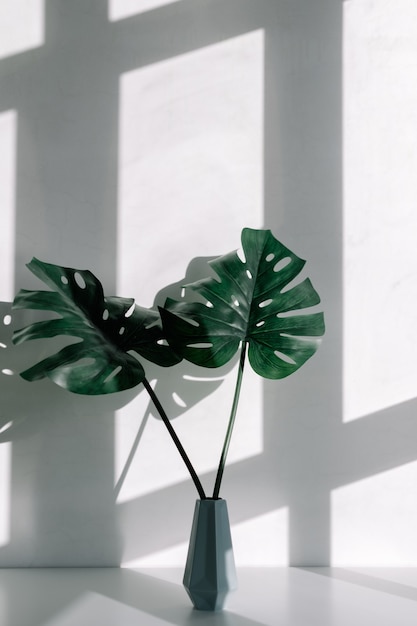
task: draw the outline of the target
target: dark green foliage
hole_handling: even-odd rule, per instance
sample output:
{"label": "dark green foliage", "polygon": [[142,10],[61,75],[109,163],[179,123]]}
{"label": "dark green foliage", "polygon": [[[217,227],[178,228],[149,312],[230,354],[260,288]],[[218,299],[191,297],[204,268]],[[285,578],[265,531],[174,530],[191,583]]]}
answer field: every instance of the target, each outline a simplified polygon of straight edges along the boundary
{"label": "dark green foliage", "polygon": [[209,262],[216,275],[187,285],[196,293],[196,302],[168,300],[159,312],[137,306],[132,298],[104,297],[102,285],[90,271],[67,268],[42,262],[34,258],[27,267],[49,287],[52,291],[19,291],[14,302],[14,308],[50,311],[59,317],[32,323],[14,333],[13,340],[16,345],[27,340],[67,336],[77,339],[22,373],[23,378],[32,381],[47,377],[72,392],[91,395],[104,394],[125,390],[143,383],[171,436],[189,471],[201,499],[207,498],[202,485],[158,398],[148,381],[137,355],[161,366],[173,366],[183,358],[198,365],[213,368],[227,364],[241,345],[238,374],[232,407],[215,483],[213,498],[218,498],[228,450],[237,410],[247,350],[252,368],[261,376],[273,379],[284,378],[297,370],[315,353],[325,329],[323,314],[313,309],[321,300],[308,278],[300,279],[300,273],[305,263],[276,239],[269,230],[256,230],[245,228],[242,232],[243,261],[235,251]]}
{"label": "dark green foliage", "polygon": [[61,386],[75,393],[93,395],[110,393],[131,388],[143,381],[145,377],[144,369],[131,350],[159,365],[170,366],[181,360],[165,342],[159,315],[157,311],[140,307],[134,304],[134,300],[115,297],[104,297],[102,285],[90,271],[76,270],[42,262],[34,258],[28,265],[29,269],[54,291],[30,291],[22,290],[16,295],[13,308],[50,310],[58,314],[59,318],[36,322],[14,333],[13,341],[17,344],[27,340],[47,338],[62,335],[76,336],[80,340],[71,344],[22,373],[23,378],[31,381],[48,377]]}
{"label": "dark green foliage", "polygon": [[315,353],[325,329],[323,313],[302,311],[318,304],[321,300],[308,278],[293,284],[305,263],[275,238],[269,230],[256,230],[245,228],[242,232],[242,247],[245,259],[241,260],[235,251],[209,262],[217,276],[200,280],[187,286],[202,297],[204,302],[178,302],[168,299],[164,309],[160,309],[164,328],[170,344],[174,350],[191,362],[206,367],[217,367],[223,365],[233,357],[242,341],[249,344],[249,360],[253,369],[261,376],[273,379],[285,378],[299,368]]}

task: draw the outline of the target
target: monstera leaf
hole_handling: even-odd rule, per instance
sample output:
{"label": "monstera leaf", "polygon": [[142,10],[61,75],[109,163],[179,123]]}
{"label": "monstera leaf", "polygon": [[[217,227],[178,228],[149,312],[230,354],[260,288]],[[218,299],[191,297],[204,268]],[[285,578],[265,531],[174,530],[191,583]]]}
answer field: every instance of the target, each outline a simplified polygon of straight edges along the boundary
{"label": "monstera leaf", "polygon": [[160,319],[159,312],[134,305],[134,300],[115,297],[105,298],[101,282],[89,271],[72,269],[42,262],[35,258],[27,265],[30,270],[54,291],[31,291],[21,290],[16,296],[13,307],[19,309],[34,309],[49,310],[59,314],[59,318],[36,322],[14,333],[13,341],[16,345],[27,340],[66,335],[77,337],[79,341],[66,346],[57,353],[43,360],[21,374],[23,378],[31,381],[48,377],[61,386],[75,393],[93,395],[110,393],[131,388],[144,381],[145,373],[141,363],[129,351],[135,352],[158,365],[170,366],[181,360],[165,342]]}
{"label": "monstera leaf", "polygon": [[299,282],[295,281],[305,263],[275,238],[269,230],[257,230],[246,228],[242,231],[243,261],[235,251],[209,262],[216,275],[187,285],[203,298],[202,302],[177,302],[168,299],[164,309],[160,309],[162,320],[170,345],[186,359],[196,364],[208,367],[218,367],[227,362],[236,352],[241,341],[249,345],[248,357],[252,368],[261,376],[273,379],[283,378],[291,374],[304,364],[314,353],[325,330],[323,313],[307,311],[321,300],[308,278]]}

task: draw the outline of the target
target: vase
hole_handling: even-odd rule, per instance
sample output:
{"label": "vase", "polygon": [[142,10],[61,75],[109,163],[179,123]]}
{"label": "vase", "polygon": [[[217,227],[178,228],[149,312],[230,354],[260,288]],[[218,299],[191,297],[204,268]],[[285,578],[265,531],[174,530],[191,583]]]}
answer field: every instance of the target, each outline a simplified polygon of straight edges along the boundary
{"label": "vase", "polygon": [[229,594],[237,588],[237,580],[226,500],[220,499],[205,499],[196,501],[186,564],[183,581],[184,586],[195,608],[199,610],[210,611],[217,611],[223,609]]}

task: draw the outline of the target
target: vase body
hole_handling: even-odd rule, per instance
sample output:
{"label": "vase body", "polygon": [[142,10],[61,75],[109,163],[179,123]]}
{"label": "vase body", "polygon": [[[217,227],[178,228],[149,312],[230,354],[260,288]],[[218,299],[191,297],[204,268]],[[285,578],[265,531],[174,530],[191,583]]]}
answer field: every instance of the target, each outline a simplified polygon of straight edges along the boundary
{"label": "vase body", "polygon": [[230,592],[237,588],[237,580],[226,500],[205,499],[196,501],[183,583],[186,590],[195,608],[201,610],[212,611],[221,610],[224,606]]}

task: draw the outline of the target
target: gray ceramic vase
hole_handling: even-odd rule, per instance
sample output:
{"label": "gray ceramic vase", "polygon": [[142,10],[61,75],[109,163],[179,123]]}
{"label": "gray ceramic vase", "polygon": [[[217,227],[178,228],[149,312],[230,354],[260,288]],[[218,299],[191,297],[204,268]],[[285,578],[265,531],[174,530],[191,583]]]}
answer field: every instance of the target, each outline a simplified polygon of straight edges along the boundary
{"label": "gray ceramic vase", "polygon": [[188,553],[183,581],[184,586],[195,608],[199,610],[214,611],[223,609],[229,593],[237,588],[237,580],[226,500],[205,499],[196,501]]}

